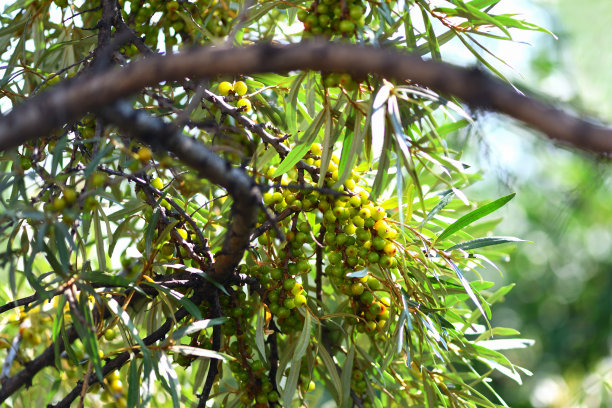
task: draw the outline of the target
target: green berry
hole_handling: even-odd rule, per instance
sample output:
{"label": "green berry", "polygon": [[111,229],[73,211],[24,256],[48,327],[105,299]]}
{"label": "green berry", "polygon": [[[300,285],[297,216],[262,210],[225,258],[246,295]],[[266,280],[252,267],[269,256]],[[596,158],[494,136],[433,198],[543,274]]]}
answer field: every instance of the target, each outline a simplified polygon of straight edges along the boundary
{"label": "green berry", "polygon": [[374,300],[374,296],[371,292],[367,291],[364,291],[360,296],[360,300],[363,304],[367,305],[371,304]]}
{"label": "green berry", "polygon": [[343,33],[350,33],[354,32],[355,28],[355,24],[352,21],[348,20],[342,20],[339,25],[339,31]]}
{"label": "green berry", "polygon": [[283,288],[287,291],[291,291],[296,284],[298,282],[293,278],[287,278],[283,283]]}
{"label": "green berry", "polygon": [[352,20],[359,21],[363,16],[364,12],[362,7],[358,5],[355,5],[350,7],[349,11],[349,15]]}
{"label": "green berry", "polygon": [[358,282],[357,282],[351,285],[351,291],[352,295],[357,296],[359,296],[363,294],[365,289],[362,283]]}

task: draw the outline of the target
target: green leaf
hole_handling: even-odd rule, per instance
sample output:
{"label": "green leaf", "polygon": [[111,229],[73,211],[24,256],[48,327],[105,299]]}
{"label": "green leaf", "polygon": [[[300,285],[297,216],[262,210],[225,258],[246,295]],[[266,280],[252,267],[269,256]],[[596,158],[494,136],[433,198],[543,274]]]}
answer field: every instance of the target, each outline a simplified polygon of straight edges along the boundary
{"label": "green leaf", "polygon": [[266,311],[262,303],[257,313],[256,330],[255,343],[261,359],[265,363],[267,362],[266,357],[264,335],[264,323]]}
{"label": "green leaf", "polygon": [[140,337],[139,332],[134,323],[130,315],[125,311],[121,307],[116,300],[111,298],[107,304],[110,310],[120,319],[123,324],[128,330],[132,337],[140,347],[140,351],[145,359],[151,359],[151,352]]}
{"label": "green leaf", "polygon": [[92,159],[88,164],[84,172],[84,177],[89,177],[94,171],[97,167],[99,163],[102,159],[104,157],[110,152],[114,149],[114,145],[108,144],[101,148],[100,150]]}
{"label": "green leaf", "polygon": [[[339,405],[342,394],[342,385],[340,377],[338,374],[335,363],[333,359],[325,349],[324,347],[319,347],[319,354],[326,368],[327,372],[330,376],[332,384],[337,394],[337,402]],[[322,341],[320,339],[320,344]]]}
{"label": "green leaf", "polygon": [[494,340],[483,340],[478,342],[478,345],[494,351],[501,350],[507,350],[520,349],[530,347],[535,344],[535,340],[531,339],[498,339]]}
{"label": "green leaf", "polygon": [[137,407],[140,397],[141,382],[141,378],[139,373],[139,369],[138,365],[140,363],[138,359],[132,359],[129,366],[128,383],[128,389],[127,398],[128,406],[133,407]]}
{"label": "green leaf", "polygon": [[223,353],[212,350],[195,347],[184,345],[173,345],[169,347],[169,350],[182,354],[197,357],[204,358],[215,359],[223,361],[229,361],[234,360],[234,357]]}
{"label": "green leaf", "polygon": [[463,242],[452,246],[447,251],[458,249],[466,250],[489,246],[502,244],[506,243],[523,242],[527,241],[518,238],[512,237],[505,237],[499,236],[497,237],[486,237],[478,238]]}
{"label": "green leaf", "polygon": [[490,317],[490,313],[485,313],[483,308],[477,297],[466,278],[463,275],[460,270],[454,262],[450,259],[446,259],[447,263],[452,267],[455,272],[457,277],[464,288],[467,294],[477,307],[480,312],[485,319],[487,319],[487,324]]}
{"label": "green leaf", "polygon": [[280,164],[273,175],[273,177],[277,177],[283,175],[297,164],[302,159],[309,149],[323,122],[324,112],[322,109],[307,129],[302,139],[302,142],[293,148],[290,152]]}
{"label": "green leaf", "polygon": [[148,285],[153,287],[159,291],[171,297],[177,301],[195,318],[199,320],[202,319],[201,313],[199,309],[190,299],[186,297],[181,293],[173,289],[170,289],[158,284],[148,281],[143,281],[143,284]]}
{"label": "green leaf", "polygon": [[67,140],[67,135],[64,135],[57,141],[54,149],[53,150],[52,158],[51,173],[52,176],[55,177],[57,173],[56,174],[58,164],[60,163],[63,157],[64,152],[66,148]]}
{"label": "green leaf", "polygon": [[199,320],[177,330],[171,335],[174,340],[180,340],[181,338],[208,328],[211,327],[222,324],[230,319],[226,317],[218,317],[218,318]]}
{"label": "green leaf", "polygon": [[353,367],[353,363],[355,352],[355,347],[356,346],[352,345],[347,356],[342,370],[341,381],[342,390],[341,397],[341,401],[340,406],[346,408],[352,400],[351,397],[351,383]]}
{"label": "green leaf", "polygon": [[385,84],[380,88],[375,97],[373,102],[371,114],[371,122],[370,120],[371,127],[372,145],[371,149],[372,155],[372,161],[376,161],[381,157],[384,147],[386,136],[386,109],[385,107],[388,99],[391,93],[391,85]]}
{"label": "green leaf", "polygon": [[444,194],[443,195],[440,200],[433,209],[429,212],[427,216],[420,225],[421,229],[440,211],[453,199],[454,193],[452,190],[447,190],[440,194]]}
{"label": "green leaf", "polygon": [[495,211],[503,206],[513,198],[517,194],[512,192],[512,194],[502,197],[471,212],[463,216],[449,226],[436,238],[435,242],[439,242],[481,218]]}
{"label": "green leaf", "polygon": [[177,375],[167,354],[162,352],[156,362],[155,370],[157,374],[157,377],[160,381],[162,385],[171,395],[174,408],[180,408],[180,402],[179,395],[181,391],[181,385]]}
{"label": "green leaf", "polygon": [[289,133],[295,134],[297,130],[297,100],[299,92],[301,89],[301,84],[306,77],[307,72],[303,72],[296,76],[290,87],[290,91],[287,97],[287,100],[285,104],[286,110],[285,120],[288,128]]}
{"label": "green leaf", "polygon": [[307,310],[305,314],[305,319],[303,328],[296,345],[291,360],[291,366],[282,397],[283,405],[288,408],[290,405],[297,387],[297,382],[300,372],[300,363],[305,353],[309,343],[310,336],[311,317]]}
{"label": "green leaf", "polygon": [[98,205],[93,213],[93,220],[92,220],[94,227],[95,241],[97,257],[100,270],[106,270],[106,253],[104,245],[105,243],[104,237],[102,233],[102,228],[100,219],[99,214],[102,210]]}

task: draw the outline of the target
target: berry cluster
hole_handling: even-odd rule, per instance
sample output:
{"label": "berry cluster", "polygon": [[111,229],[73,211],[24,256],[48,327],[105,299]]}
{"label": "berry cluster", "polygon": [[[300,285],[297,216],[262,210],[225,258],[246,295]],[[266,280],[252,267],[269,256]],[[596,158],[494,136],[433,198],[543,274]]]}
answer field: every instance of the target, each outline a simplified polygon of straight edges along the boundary
{"label": "berry cluster", "polygon": [[235,291],[230,298],[226,296],[220,298],[220,302],[225,315],[232,317],[221,328],[226,337],[226,351],[237,359],[228,364],[233,376],[237,382],[241,391],[240,400],[246,406],[254,406],[260,408],[268,407],[268,403],[274,403],[278,401],[279,395],[266,373],[269,368],[262,360],[254,358],[252,341],[255,337],[252,321],[256,310],[260,302],[259,295],[253,294],[248,300],[245,293],[241,291]]}
{"label": "berry cluster", "polygon": [[244,81],[237,81],[232,84],[232,83],[226,81],[222,81],[217,87],[218,91],[221,96],[234,96],[238,97],[235,107],[242,108],[243,112],[249,112],[252,107],[251,103],[249,99],[242,97],[248,92],[248,87]]}
{"label": "berry cluster", "polygon": [[347,38],[353,37],[360,27],[364,26],[365,20],[365,7],[361,0],[315,0],[308,9],[300,9],[297,14],[298,18],[304,25],[304,37],[308,37],[314,35],[323,35],[329,37],[337,35]]}

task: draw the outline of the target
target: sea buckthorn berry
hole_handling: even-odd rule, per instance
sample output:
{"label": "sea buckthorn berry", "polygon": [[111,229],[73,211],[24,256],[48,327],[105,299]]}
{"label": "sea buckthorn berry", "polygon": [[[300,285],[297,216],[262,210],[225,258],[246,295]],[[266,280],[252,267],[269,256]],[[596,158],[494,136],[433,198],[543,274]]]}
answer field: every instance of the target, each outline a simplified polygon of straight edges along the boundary
{"label": "sea buckthorn berry", "polygon": [[181,228],[177,228],[177,232],[181,237],[183,240],[187,240],[188,236],[188,234],[186,230]]}
{"label": "sea buckthorn berry", "polygon": [[339,28],[340,32],[345,33],[351,33],[355,31],[355,25],[352,21],[348,20],[342,20],[339,25]]}
{"label": "sea buckthorn berry", "polygon": [[374,296],[371,292],[367,291],[364,291],[360,296],[360,302],[366,305],[370,305],[374,300]]}
{"label": "sea buckthorn berry", "polygon": [[236,105],[238,108],[242,108],[243,113],[244,112],[248,112],[250,111],[252,107],[251,103],[248,99],[242,98],[240,99],[239,99]]}
{"label": "sea buckthorn berry", "polygon": [[227,96],[232,90],[233,92],[233,87],[231,83],[226,81],[222,81],[218,86],[218,90],[219,94],[223,96]]}
{"label": "sea buckthorn berry", "polygon": [[359,296],[364,293],[365,288],[364,287],[362,283],[358,282],[351,284],[351,293],[355,296]]}
{"label": "sea buckthorn berry", "polygon": [[290,279],[286,279],[283,283],[283,288],[287,291],[291,291],[296,284],[297,283],[295,279],[293,278],[288,278]]}
{"label": "sea buckthorn berry", "polygon": [[378,221],[384,218],[385,216],[385,211],[382,207],[378,206],[379,207],[376,207],[372,213],[372,218],[376,221]]}
{"label": "sea buckthorn berry", "polygon": [[77,194],[74,189],[70,188],[66,188],[63,193],[63,197],[65,201],[67,204],[71,204],[75,202],[77,198]]}
{"label": "sea buckthorn berry", "polygon": [[298,307],[305,305],[307,301],[306,297],[303,294],[299,293],[294,297],[294,299],[295,305]]}
{"label": "sea buckthorn berry", "polygon": [[393,256],[396,254],[397,250],[396,246],[392,242],[388,242],[384,247],[384,252],[389,256]]}
{"label": "sea buckthorn berry", "polygon": [[143,163],[146,162],[150,161],[152,158],[152,150],[147,147],[142,147],[144,148],[140,148],[136,155],[138,160]]}
{"label": "sea buckthorn berry", "polygon": [[315,155],[321,155],[322,151],[322,147],[321,144],[317,143],[313,143],[310,147],[310,152]]}
{"label": "sea buckthorn berry", "polygon": [[242,96],[246,94],[248,90],[248,88],[245,82],[241,81],[236,81],[233,85],[233,89],[236,94],[240,96]]}
{"label": "sea buckthorn berry", "polygon": [[164,186],[164,185],[163,181],[159,178],[155,178],[151,180],[150,185],[158,190],[162,190]]}

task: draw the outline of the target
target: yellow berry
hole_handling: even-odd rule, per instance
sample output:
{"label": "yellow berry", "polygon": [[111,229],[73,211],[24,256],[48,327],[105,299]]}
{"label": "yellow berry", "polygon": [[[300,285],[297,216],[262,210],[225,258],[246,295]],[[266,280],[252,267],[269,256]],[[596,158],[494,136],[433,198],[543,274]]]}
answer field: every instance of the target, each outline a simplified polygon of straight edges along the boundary
{"label": "yellow berry", "polygon": [[187,240],[188,236],[188,235],[187,231],[181,228],[177,228],[177,231],[179,235],[180,235],[183,240]]}
{"label": "yellow berry", "polygon": [[245,95],[248,89],[248,88],[245,82],[241,81],[238,81],[234,83],[233,88],[234,92],[238,95],[240,96]]}
{"label": "yellow berry", "polygon": [[249,112],[251,109],[251,103],[248,99],[242,98],[239,101],[238,99],[237,106],[239,108],[243,108],[243,112]]}
{"label": "yellow berry", "polygon": [[147,162],[151,160],[152,158],[152,151],[148,147],[144,147],[140,149],[139,150],[137,154],[136,153],[137,159],[141,162]]}
{"label": "yellow berry", "polygon": [[162,190],[163,188],[163,181],[159,178],[153,178],[155,179],[151,180],[151,186],[159,190]]}
{"label": "yellow berry", "polygon": [[223,96],[227,96],[232,90],[233,92],[233,88],[232,84],[226,81],[222,81],[218,86],[218,92]]}
{"label": "yellow berry", "polygon": [[122,382],[119,380],[114,380],[110,382],[109,387],[109,388],[112,393],[122,393],[123,389]]}

